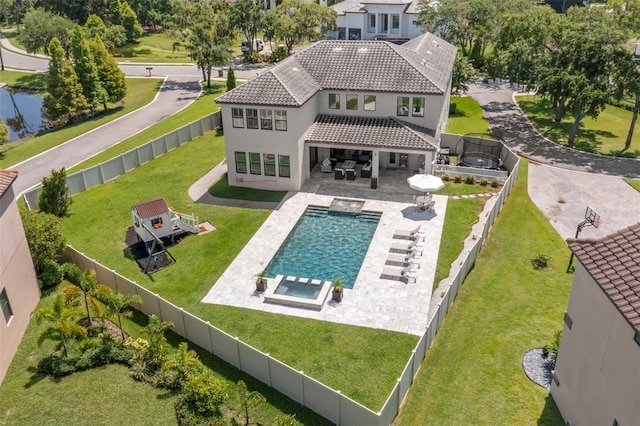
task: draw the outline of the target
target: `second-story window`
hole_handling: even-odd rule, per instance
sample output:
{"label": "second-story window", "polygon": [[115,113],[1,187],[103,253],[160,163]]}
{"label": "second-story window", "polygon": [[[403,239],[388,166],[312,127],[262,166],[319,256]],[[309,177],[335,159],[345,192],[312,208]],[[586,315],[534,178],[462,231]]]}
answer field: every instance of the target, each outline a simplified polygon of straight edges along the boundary
{"label": "second-story window", "polygon": [[268,109],[261,109],[260,112],[260,128],[264,130],[273,130],[273,115],[272,110]]}
{"label": "second-story window", "polygon": [[330,93],[329,96],[329,109],[340,109],[340,94]]}
{"label": "second-story window", "polygon": [[287,111],[285,110],[275,110],[275,129],[279,131],[286,131],[287,129]]}
{"label": "second-story window", "polygon": [[401,96],[397,97],[397,116],[408,116],[409,114],[409,97],[399,97]]}
{"label": "second-story window", "polygon": [[241,108],[232,108],[232,115],[233,127],[238,128],[244,128],[244,124],[243,109]]}
{"label": "second-story window", "polygon": [[367,111],[375,111],[376,109],[376,96],[374,95],[365,95],[364,98],[364,110]]}
{"label": "second-story window", "polygon": [[252,129],[258,129],[258,110],[256,109],[246,109],[246,114],[247,128]]}
{"label": "second-story window", "polygon": [[346,97],[346,109],[349,110],[358,110],[358,95],[356,94],[347,94]]}
{"label": "second-story window", "polygon": [[369,18],[368,21],[369,25],[368,26],[368,32],[370,33],[374,33],[376,30],[376,15],[374,14],[369,14],[368,17]]}
{"label": "second-story window", "polygon": [[418,117],[422,117],[424,116],[424,112],[425,98],[419,97],[414,97],[413,100],[412,112],[412,116]]}

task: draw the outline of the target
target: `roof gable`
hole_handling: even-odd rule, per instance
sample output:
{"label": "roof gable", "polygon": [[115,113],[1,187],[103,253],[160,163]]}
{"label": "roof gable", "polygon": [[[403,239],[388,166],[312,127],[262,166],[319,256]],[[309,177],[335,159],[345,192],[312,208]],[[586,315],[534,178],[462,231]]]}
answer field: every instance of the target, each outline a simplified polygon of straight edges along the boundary
{"label": "roof gable", "polygon": [[216,99],[217,103],[230,103],[264,105],[274,105],[299,107],[320,90],[344,90],[443,95],[448,89],[456,50],[454,46],[431,34],[427,33],[400,46],[384,41],[348,41],[328,40],[320,41],[286,59],[268,71]]}
{"label": "roof gable", "polygon": [[132,210],[135,210],[140,218],[144,219],[162,215],[163,214],[167,214],[169,210],[164,199],[162,198],[158,198],[156,199],[150,200],[137,204],[132,207]]}
{"label": "roof gable", "polygon": [[640,332],[640,222],[617,232],[598,239],[568,239],[567,243],[588,272],[636,331]]}
{"label": "roof gable", "polygon": [[12,184],[16,180],[18,176],[18,170],[6,170],[0,169],[0,197],[2,197]]}

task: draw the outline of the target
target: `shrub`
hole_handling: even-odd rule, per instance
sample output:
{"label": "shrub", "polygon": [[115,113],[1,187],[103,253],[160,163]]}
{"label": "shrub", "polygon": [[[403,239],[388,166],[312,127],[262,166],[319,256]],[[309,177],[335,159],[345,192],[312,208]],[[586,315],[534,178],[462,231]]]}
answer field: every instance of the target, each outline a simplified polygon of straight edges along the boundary
{"label": "shrub", "polygon": [[49,259],[45,260],[37,277],[39,285],[41,289],[45,289],[53,287],[57,285],[62,281],[63,277],[63,267],[54,260]]}
{"label": "shrub", "polygon": [[61,356],[57,354],[52,354],[40,360],[37,366],[37,373],[44,375],[49,375],[55,377],[62,377],[70,374],[75,371],[74,363],[74,359]]}
{"label": "shrub", "polygon": [[450,177],[448,173],[446,173],[442,175],[441,179],[444,181],[449,181],[450,179]]}
{"label": "shrub", "polygon": [[499,180],[494,178],[491,183],[491,187],[493,188],[497,188],[499,185]]}
{"label": "shrub", "polygon": [[543,269],[549,266],[550,258],[550,257],[544,254],[538,254],[531,262],[535,269]]}
{"label": "shrub", "polygon": [[550,360],[555,363],[560,344],[562,334],[562,330],[558,329],[553,333],[551,342],[550,342],[543,347],[543,352],[548,354]]}
{"label": "shrub", "polygon": [[65,248],[65,240],[63,236],[62,227],[57,217],[53,215],[29,210],[22,210],[22,219],[26,237],[36,271],[39,275],[46,266],[47,261],[58,261],[60,258]]}
{"label": "shrub", "polygon": [[472,185],[475,184],[475,176],[473,175],[467,175],[465,178],[465,183],[468,184]]}
{"label": "shrub", "polygon": [[460,175],[456,175],[454,178],[454,182],[457,183],[461,183],[462,181],[462,176]]}
{"label": "shrub", "polygon": [[227,89],[227,91],[229,91],[235,88],[237,84],[236,82],[235,73],[233,67],[229,67],[227,75],[226,85]]}
{"label": "shrub", "polygon": [[483,177],[480,181],[480,185],[482,186],[486,186],[488,185],[488,181],[487,179]]}
{"label": "shrub", "polygon": [[175,405],[176,417],[179,425],[190,425],[201,424],[202,421],[208,421],[222,416],[222,405],[227,398],[226,383],[216,378],[209,371],[205,373],[191,376],[186,381]]}
{"label": "shrub", "polygon": [[58,171],[52,169],[50,177],[44,177],[42,181],[42,189],[39,195],[38,204],[40,211],[52,214],[58,217],[65,216],[73,200],[69,197],[66,173],[64,166]]}

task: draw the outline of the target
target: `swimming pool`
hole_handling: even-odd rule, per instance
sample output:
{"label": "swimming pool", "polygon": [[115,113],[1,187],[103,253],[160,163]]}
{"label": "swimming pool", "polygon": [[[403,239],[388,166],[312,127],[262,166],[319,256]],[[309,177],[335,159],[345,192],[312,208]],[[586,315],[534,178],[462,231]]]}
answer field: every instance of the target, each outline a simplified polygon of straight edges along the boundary
{"label": "swimming pool", "polygon": [[278,275],[301,277],[330,281],[336,278],[342,279],[344,288],[352,288],[379,222],[381,212],[361,211],[357,213],[330,210],[326,207],[308,206],[296,225],[269,264],[266,269],[268,276],[272,278]]}

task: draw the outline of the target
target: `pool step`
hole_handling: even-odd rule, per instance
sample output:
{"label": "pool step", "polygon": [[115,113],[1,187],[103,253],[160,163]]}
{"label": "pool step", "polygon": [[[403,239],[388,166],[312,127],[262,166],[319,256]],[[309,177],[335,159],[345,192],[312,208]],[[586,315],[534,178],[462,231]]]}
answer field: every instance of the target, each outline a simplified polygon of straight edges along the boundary
{"label": "pool step", "polygon": [[377,223],[379,222],[381,217],[381,213],[380,212],[368,211],[363,210],[358,216],[359,221],[364,221]]}
{"label": "pool step", "polygon": [[328,215],[328,211],[329,211],[327,207],[314,205],[308,205],[307,210],[306,208],[305,214],[308,215],[319,217],[325,217]]}

